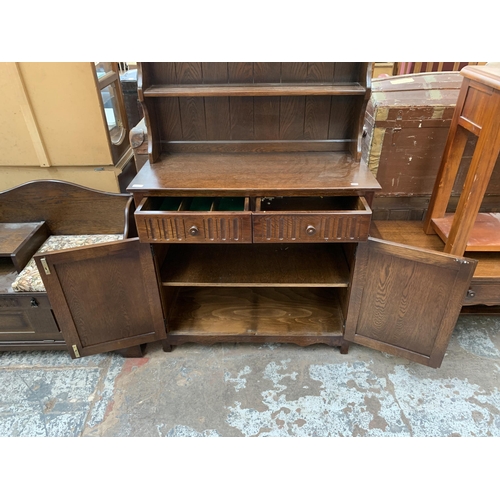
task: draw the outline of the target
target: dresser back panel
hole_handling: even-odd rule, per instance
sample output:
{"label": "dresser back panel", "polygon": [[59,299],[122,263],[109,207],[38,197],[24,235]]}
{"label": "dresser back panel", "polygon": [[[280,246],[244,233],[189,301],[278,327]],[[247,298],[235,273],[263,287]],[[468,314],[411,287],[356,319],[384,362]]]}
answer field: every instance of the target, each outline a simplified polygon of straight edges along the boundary
{"label": "dresser back panel", "polygon": [[[302,146],[307,151],[344,151],[348,149],[346,144],[352,136],[353,118],[362,101],[358,96],[304,96],[262,97],[164,97],[155,99],[162,152],[180,151],[182,145],[178,142],[207,142],[206,147],[218,149],[222,147],[227,151],[247,150],[249,144],[237,144],[241,141],[252,141],[256,147],[272,150],[288,150],[292,147]],[[284,141],[305,141],[311,144],[288,144]],[[262,144],[261,141],[272,141],[278,144]],[[189,144],[184,144],[185,151],[191,151]],[[209,144],[213,141],[226,144]],[[319,144],[311,143],[318,140]]]}
{"label": "dresser back panel", "polygon": [[[329,62],[325,63],[307,62],[284,62],[268,63],[246,62],[224,62],[218,63],[206,62],[151,63],[151,84],[158,85],[207,84],[269,83],[305,83],[316,84],[320,83],[331,84],[363,82],[362,68],[363,64],[358,62]],[[149,63],[141,63],[145,65]]]}
{"label": "dresser back panel", "polygon": [[[198,95],[152,95],[150,91],[142,101],[154,144],[153,155],[154,162],[163,153],[198,152],[202,153],[247,152],[348,152],[359,139],[359,127],[368,95],[362,90],[371,84],[367,79],[367,63],[356,62],[298,63],[283,62],[279,63],[226,62],[220,63],[171,62],[167,63],[141,63],[141,90],[153,89],[157,91],[193,86],[197,86]],[[219,86],[256,86],[267,85],[296,85],[304,87],[338,86],[337,95],[319,94],[305,90],[304,95],[265,95],[237,95],[224,95]],[[218,95],[210,95],[212,87],[219,85]],[[346,87],[354,90],[338,96]]]}

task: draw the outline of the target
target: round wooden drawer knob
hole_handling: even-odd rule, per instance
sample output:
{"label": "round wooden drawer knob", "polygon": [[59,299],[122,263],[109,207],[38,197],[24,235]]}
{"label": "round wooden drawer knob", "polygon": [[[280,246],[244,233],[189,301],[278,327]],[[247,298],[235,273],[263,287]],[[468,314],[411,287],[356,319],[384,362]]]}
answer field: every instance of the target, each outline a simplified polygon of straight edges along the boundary
{"label": "round wooden drawer knob", "polygon": [[306,233],[309,235],[314,235],[316,232],[316,228],[314,226],[310,225],[308,225],[306,229]]}
{"label": "round wooden drawer knob", "polygon": [[193,236],[195,236],[199,234],[199,228],[198,230],[197,226],[191,226],[189,229],[189,233]]}

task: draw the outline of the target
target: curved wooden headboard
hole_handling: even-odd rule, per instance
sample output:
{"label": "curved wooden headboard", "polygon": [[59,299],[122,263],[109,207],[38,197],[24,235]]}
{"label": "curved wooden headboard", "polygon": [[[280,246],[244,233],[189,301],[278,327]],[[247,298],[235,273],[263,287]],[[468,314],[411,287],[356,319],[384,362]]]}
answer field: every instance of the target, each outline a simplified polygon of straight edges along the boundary
{"label": "curved wooden headboard", "polygon": [[0,192],[0,222],[6,223],[46,221],[51,234],[118,234],[123,233],[124,237],[135,236],[134,232],[133,215],[134,206],[132,196],[128,194],[117,194],[95,190],[67,182],[55,180],[42,180],[29,182],[8,190]]}

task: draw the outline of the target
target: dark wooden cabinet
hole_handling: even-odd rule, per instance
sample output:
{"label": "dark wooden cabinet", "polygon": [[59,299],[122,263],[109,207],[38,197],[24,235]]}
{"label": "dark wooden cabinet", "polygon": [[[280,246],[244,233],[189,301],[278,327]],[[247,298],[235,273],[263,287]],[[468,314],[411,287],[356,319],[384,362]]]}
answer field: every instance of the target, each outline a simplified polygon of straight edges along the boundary
{"label": "dark wooden cabinet", "polygon": [[136,218],[140,241],[155,246],[167,331],[164,349],[186,342],[290,342],[302,345],[321,343],[339,347],[345,354],[351,341],[435,367],[440,365],[476,265],[473,259],[457,259],[445,254],[370,238],[371,202],[380,186],[361,159],[361,128],[370,91],[370,65],[366,63],[142,63],[139,72],[139,96],[144,108],[149,144],[149,159],[128,188],[137,202]]}

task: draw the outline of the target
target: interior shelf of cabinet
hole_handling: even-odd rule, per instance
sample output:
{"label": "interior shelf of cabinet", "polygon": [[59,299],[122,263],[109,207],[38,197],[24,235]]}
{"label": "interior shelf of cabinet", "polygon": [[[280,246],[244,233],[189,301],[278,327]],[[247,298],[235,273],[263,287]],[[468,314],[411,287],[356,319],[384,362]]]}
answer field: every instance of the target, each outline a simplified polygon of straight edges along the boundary
{"label": "interior shelf of cabinet", "polygon": [[177,196],[180,191],[183,196],[220,196],[222,192],[226,196],[279,196],[296,195],[298,191],[302,196],[328,194],[354,193],[380,190],[380,185],[364,163],[357,162],[349,153],[327,152],[286,152],[281,153],[165,153],[154,163],[146,162],[129,187],[136,193],[144,192],[154,196]]}
{"label": "interior shelf of cabinet", "polygon": [[[492,252],[500,250],[500,213],[479,213],[470,234],[466,249],[467,252],[474,251],[490,251]],[[432,219],[432,226],[441,239],[446,242],[450,233],[455,214],[447,214],[442,218],[436,218]]]}
{"label": "interior shelf of cabinet", "polygon": [[170,246],[161,271],[162,286],[269,287],[347,287],[349,282],[349,269],[340,244],[294,244],[264,244],[260,245],[244,244],[233,245],[229,244],[200,244],[196,245],[174,244]]}
{"label": "interior shelf of cabinet", "polygon": [[364,95],[366,92],[366,88],[358,83],[328,84],[277,84],[270,83],[266,84],[236,84],[214,85],[153,85],[142,92],[145,97],[213,97],[236,96],[287,96],[328,95]]}
{"label": "interior shelf of cabinet", "polygon": [[177,340],[181,337],[190,336],[192,341],[208,336],[226,337],[224,341],[229,341],[232,336],[235,342],[238,336],[269,337],[278,336],[283,337],[308,336],[312,339],[319,337],[342,334],[343,317],[336,290],[332,288],[245,288],[196,287],[181,289],[173,306],[169,324],[169,336]]}

